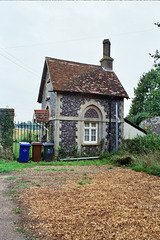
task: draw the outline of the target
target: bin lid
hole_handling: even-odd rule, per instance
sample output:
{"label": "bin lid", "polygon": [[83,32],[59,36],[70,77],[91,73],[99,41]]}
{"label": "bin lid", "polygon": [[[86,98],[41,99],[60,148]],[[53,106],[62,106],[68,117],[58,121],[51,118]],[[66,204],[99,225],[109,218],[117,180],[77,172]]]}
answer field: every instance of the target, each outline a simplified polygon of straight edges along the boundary
{"label": "bin lid", "polygon": [[32,145],[28,142],[19,142],[20,146],[26,146],[30,147]]}
{"label": "bin lid", "polygon": [[54,144],[50,142],[47,142],[43,143],[43,146],[53,146]]}
{"label": "bin lid", "polygon": [[31,144],[35,146],[41,146],[44,145],[40,142],[32,142]]}

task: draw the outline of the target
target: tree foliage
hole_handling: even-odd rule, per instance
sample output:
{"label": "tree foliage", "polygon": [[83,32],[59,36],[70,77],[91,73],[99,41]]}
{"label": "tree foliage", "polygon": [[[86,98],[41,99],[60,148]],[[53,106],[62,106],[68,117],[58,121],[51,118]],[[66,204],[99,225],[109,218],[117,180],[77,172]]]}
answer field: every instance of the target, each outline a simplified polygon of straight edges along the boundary
{"label": "tree foliage", "polygon": [[10,116],[9,111],[10,110],[6,109],[3,114],[0,119],[0,127],[1,139],[1,143],[4,149],[12,145],[13,141],[13,132],[14,124],[13,120]]}
{"label": "tree foliage", "polygon": [[158,69],[153,69],[147,73],[143,74],[138,83],[137,89],[136,87],[134,90],[134,94],[135,96],[132,102],[129,114],[130,117],[141,113],[146,113],[150,116],[153,116],[160,115],[160,70]]}
{"label": "tree foliage", "polygon": [[[154,59],[154,66],[156,69],[160,68],[160,52],[158,49],[157,51],[156,49],[155,54],[150,54],[152,53],[148,54]],[[160,27],[160,23],[158,22],[157,23],[153,23],[158,27]]]}
{"label": "tree foliage", "polygon": [[[133,122],[138,125],[145,118],[151,116],[155,116],[159,115],[160,117],[160,51],[156,49],[155,54],[150,54],[150,56],[154,59],[154,63],[153,67],[155,68],[151,69],[148,73],[143,74],[138,83],[138,87],[134,89],[134,97],[127,118]],[[158,22],[154,24],[158,27],[160,27],[160,23]]]}

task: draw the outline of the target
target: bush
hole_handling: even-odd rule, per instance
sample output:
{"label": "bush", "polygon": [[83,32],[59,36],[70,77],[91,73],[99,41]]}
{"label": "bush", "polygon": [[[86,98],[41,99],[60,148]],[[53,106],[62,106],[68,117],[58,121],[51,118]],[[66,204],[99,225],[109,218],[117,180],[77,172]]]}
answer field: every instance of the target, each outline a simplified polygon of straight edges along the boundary
{"label": "bush", "polygon": [[135,125],[140,126],[138,125],[142,122],[141,121],[149,117],[151,117],[151,114],[150,114],[146,112],[143,112],[139,113],[135,115],[130,115],[126,117],[127,119],[128,120],[135,124]]}
{"label": "bush", "polygon": [[143,153],[148,154],[146,153],[160,151],[160,136],[155,135],[151,134],[148,134],[144,136],[137,136],[136,138],[128,140],[125,146],[123,144],[123,148],[131,153],[134,153],[139,154]]}

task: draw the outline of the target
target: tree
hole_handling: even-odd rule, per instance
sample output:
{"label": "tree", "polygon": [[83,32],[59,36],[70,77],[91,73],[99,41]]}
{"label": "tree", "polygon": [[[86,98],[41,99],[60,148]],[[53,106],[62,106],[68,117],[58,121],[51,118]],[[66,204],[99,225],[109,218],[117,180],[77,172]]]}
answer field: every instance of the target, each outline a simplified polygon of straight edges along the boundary
{"label": "tree", "polygon": [[[158,68],[156,69],[152,69],[147,73],[143,74],[138,83],[137,89],[136,87],[134,90],[134,94],[135,96],[132,102],[131,107],[129,111],[129,116],[127,117],[131,120],[132,117],[136,115],[141,113],[142,115],[142,112],[144,116],[148,115],[149,116],[153,116],[160,115],[160,69]],[[144,113],[148,113],[146,114],[144,114]]]}
{"label": "tree", "polygon": [[[160,115],[160,51],[156,49],[155,54],[149,54],[154,60],[154,62],[153,69],[147,73],[143,74],[138,83],[138,85],[136,89],[134,89],[134,93],[135,97],[133,99],[130,110],[129,109],[129,114],[127,118],[132,121],[136,124],[139,124],[143,119],[147,117],[152,116]],[[158,22],[154,24],[157,26],[160,27],[160,23]]]}
{"label": "tree", "polygon": [[[155,69],[160,68],[160,60],[159,62],[160,58],[160,52],[158,49],[157,51],[156,49],[155,54],[150,54],[152,53],[148,54],[153,58],[154,58],[154,67],[157,68]],[[156,26],[160,27],[160,23],[158,22],[153,24],[157,25]]]}

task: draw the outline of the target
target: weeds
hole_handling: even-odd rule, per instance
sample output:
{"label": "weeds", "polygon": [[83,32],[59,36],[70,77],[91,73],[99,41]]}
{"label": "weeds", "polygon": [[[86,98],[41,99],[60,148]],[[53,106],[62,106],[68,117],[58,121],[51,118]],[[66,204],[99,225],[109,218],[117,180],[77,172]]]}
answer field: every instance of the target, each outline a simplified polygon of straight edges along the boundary
{"label": "weeds", "polygon": [[42,185],[38,184],[35,184],[35,186],[40,187]]}
{"label": "weeds", "polygon": [[12,210],[16,213],[14,214],[18,214],[22,212],[22,210],[18,209],[14,209]]}
{"label": "weeds", "polygon": [[36,168],[33,170],[40,171],[63,171],[64,172],[69,170],[65,168],[57,169],[53,168],[47,169],[42,169]]}
{"label": "weeds", "polygon": [[87,178],[88,177],[83,177],[83,180],[86,180]]}
{"label": "weeds", "polygon": [[90,181],[83,182],[85,181],[79,181],[78,184],[80,185],[84,185],[87,184],[85,183],[90,184]]}
{"label": "weeds", "polygon": [[108,169],[113,169],[113,167],[111,166],[109,166]]}
{"label": "weeds", "polygon": [[19,194],[15,194],[14,197],[14,198],[18,198],[19,196]]}
{"label": "weeds", "polygon": [[13,189],[9,191],[4,192],[6,193],[4,194],[13,194],[17,192],[15,191],[17,190]]}
{"label": "weeds", "polygon": [[24,232],[24,227],[17,227],[16,230],[17,232],[22,233]]}
{"label": "weeds", "polygon": [[54,178],[54,180],[66,181],[66,178]]}
{"label": "weeds", "polygon": [[18,189],[23,188],[28,188],[30,187],[24,184],[19,184],[21,185],[16,185],[15,188],[20,188]]}
{"label": "weeds", "polygon": [[12,180],[16,178],[18,176],[12,176],[10,177],[4,179],[6,180]]}
{"label": "weeds", "polygon": [[85,185],[86,183],[82,181],[79,181],[78,184],[81,185]]}

